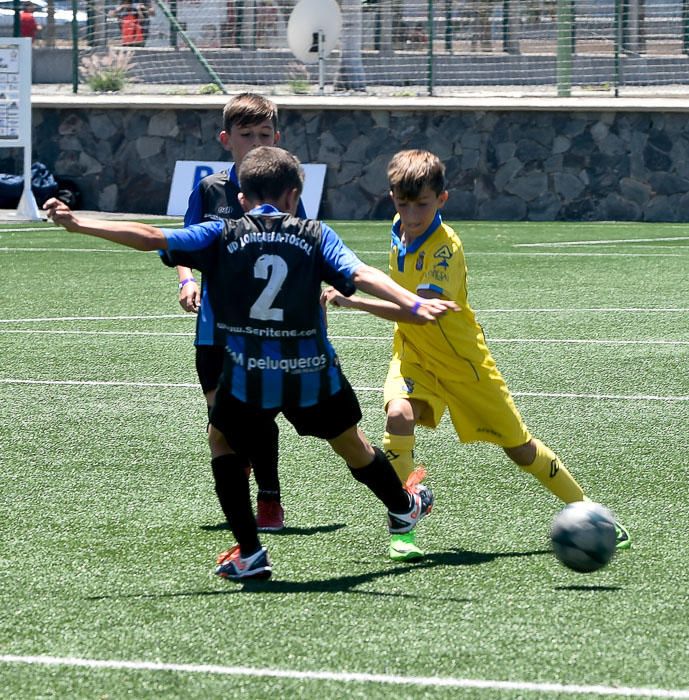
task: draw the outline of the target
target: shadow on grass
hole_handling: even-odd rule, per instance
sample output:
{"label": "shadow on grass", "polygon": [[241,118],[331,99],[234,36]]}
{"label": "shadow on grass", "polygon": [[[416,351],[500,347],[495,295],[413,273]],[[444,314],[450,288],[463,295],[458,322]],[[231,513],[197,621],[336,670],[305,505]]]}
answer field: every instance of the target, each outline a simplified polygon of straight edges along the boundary
{"label": "shadow on grass", "polygon": [[[407,593],[388,593],[384,592],[355,590],[359,585],[383,578],[389,578],[408,573],[415,570],[424,570],[450,566],[477,566],[500,558],[523,557],[546,554],[551,554],[550,550],[539,550],[524,552],[509,552],[499,553],[479,552],[457,549],[428,554],[423,560],[413,563],[390,564],[389,568],[363,574],[302,582],[288,581],[249,581],[244,583],[241,590],[245,592],[262,593],[344,592],[381,597],[390,597],[420,599],[424,596]],[[445,602],[470,602],[469,598],[441,598],[436,596],[433,600],[441,600]]]}
{"label": "shadow on grass", "polygon": [[584,591],[589,592],[593,591],[610,592],[623,590],[621,586],[617,586],[589,584],[579,584],[577,585],[571,585],[555,586],[553,590],[568,591]]}
{"label": "shadow on grass", "polygon": [[[227,582],[231,587],[223,591],[209,590],[167,593],[88,596],[84,599],[92,601],[133,598],[154,599],[212,596],[242,593],[267,594],[318,593],[336,593],[347,592],[366,596],[418,599],[424,599],[424,596],[413,593],[404,593],[358,590],[359,586],[381,579],[391,578],[415,571],[444,567],[477,566],[500,558],[517,558],[551,554],[551,550],[538,550],[522,552],[503,552],[497,553],[481,552],[456,549],[449,551],[428,554],[422,561],[411,563],[391,563],[385,568],[359,574],[304,581],[269,580],[263,581],[247,581],[237,585]],[[463,603],[470,602],[470,598],[434,597],[434,601]]]}
{"label": "shadow on grass", "polygon": [[[333,523],[335,524],[310,527],[286,527],[282,530],[274,532],[264,533],[259,531],[259,535],[267,534],[280,536],[289,535],[308,535],[328,533],[337,531],[347,526],[343,523]],[[225,522],[214,525],[203,525],[199,528],[205,531],[229,531],[229,525]]]}
{"label": "shadow on grass", "polygon": [[545,549],[528,551],[506,552],[476,552],[468,550],[456,549],[444,552],[429,553],[420,564],[426,566],[430,565],[435,566],[472,566],[486,563],[496,559],[507,558],[517,558],[534,556],[553,553],[550,549]]}

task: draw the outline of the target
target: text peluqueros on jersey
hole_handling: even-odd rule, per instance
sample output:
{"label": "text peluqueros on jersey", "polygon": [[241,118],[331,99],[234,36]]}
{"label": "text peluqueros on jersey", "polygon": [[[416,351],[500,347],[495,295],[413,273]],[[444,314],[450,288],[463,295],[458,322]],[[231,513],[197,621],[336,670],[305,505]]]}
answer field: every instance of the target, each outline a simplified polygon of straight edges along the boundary
{"label": "text peluqueros on jersey", "polygon": [[257,357],[249,357],[245,360],[244,354],[227,349],[235,365],[246,366],[246,370],[278,370],[289,373],[299,373],[319,371],[325,368],[328,363],[328,357],[324,354],[309,357],[287,358]]}

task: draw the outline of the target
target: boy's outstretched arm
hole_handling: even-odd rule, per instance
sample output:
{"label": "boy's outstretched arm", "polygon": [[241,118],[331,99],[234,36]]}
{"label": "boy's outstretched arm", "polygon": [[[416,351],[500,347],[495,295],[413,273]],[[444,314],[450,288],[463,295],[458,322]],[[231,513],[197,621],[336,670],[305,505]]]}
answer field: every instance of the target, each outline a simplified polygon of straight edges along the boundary
{"label": "boy's outstretched arm", "polygon": [[67,205],[54,197],[45,202],[43,207],[48,217],[56,224],[71,232],[89,235],[107,240],[142,251],[166,250],[168,246],[166,237],[161,229],[144,223],[101,220],[82,217],[75,214]]}
{"label": "boy's outstretched arm", "polygon": [[409,322],[421,324],[427,322],[415,315],[411,319],[409,313],[402,309],[399,304],[377,298],[363,297],[355,294],[347,297],[333,287],[327,287],[322,291],[321,300],[324,309],[329,305],[345,308],[350,308],[366,312],[387,320],[395,322]]}
{"label": "boy's outstretched arm", "polygon": [[[438,298],[427,298],[421,297],[407,290],[395,282],[387,275],[381,271],[363,263],[353,272],[352,281],[357,288],[391,304],[376,307],[378,312],[383,312],[387,314],[399,313],[395,316],[382,316],[391,320],[415,323],[423,323],[435,320],[449,311],[457,311],[458,307],[454,302]],[[372,314],[377,312],[371,307]],[[396,306],[397,312],[393,311]]]}

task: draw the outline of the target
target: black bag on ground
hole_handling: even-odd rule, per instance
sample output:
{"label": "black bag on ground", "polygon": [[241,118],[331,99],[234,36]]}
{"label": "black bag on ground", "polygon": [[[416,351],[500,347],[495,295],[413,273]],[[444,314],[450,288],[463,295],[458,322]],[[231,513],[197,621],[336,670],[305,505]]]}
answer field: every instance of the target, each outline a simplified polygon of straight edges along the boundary
{"label": "black bag on ground", "polygon": [[13,175],[0,173],[0,208],[11,209],[16,208],[23,191],[23,177],[18,175]]}
{"label": "black bag on ground", "polygon": [[[58,191],[58,185],[54,176],[44,163],[33,162],[31,170],[32,191],[39,207],[49,198],[56,195]],[[22,175],[0,174],[0,208],[16,208],[23,192],[24,180]]]}

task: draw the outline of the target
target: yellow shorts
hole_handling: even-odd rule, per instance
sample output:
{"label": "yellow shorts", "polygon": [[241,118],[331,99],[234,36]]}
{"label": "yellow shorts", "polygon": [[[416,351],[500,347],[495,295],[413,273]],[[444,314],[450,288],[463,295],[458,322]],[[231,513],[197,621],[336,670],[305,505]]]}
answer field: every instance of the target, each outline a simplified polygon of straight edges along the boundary
{"label": "yellow shorts", "polygon": [[486,441],[505,447],[516,447],[529,441],[531,436],[499,371],[492,360],[478,368],[478,380],[458,382],[439,378],[416,364],[404,362],[404,374],[398,357],[392,357],[384,387],[384,397],[385,407],[392,399],[411,399],[425,404],[418,424],[431,428],[437,427],[447,407],[455,429],[462,442]]}

